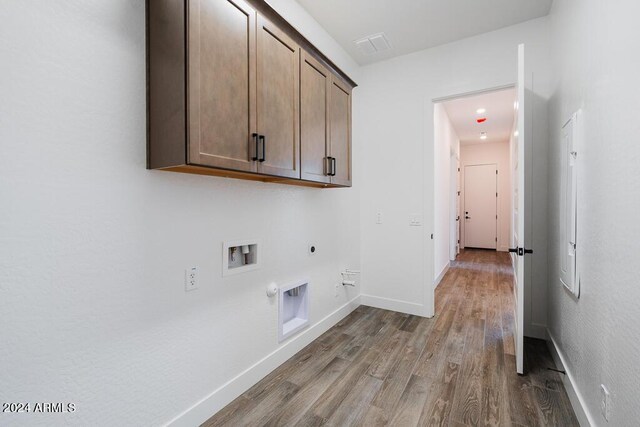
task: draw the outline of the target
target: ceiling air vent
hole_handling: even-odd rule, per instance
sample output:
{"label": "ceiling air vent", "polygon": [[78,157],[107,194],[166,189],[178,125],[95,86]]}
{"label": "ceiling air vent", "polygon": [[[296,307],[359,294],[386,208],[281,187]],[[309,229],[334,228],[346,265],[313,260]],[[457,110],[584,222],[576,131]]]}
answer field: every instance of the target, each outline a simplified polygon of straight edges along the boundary
{"label": "ceiling air vent", "polygon": [[372,35],[359,39],[354,42],[358,49],[365,55],[369,55],[387,50],[391,48],[390,44],[384,33],[380,33]]}

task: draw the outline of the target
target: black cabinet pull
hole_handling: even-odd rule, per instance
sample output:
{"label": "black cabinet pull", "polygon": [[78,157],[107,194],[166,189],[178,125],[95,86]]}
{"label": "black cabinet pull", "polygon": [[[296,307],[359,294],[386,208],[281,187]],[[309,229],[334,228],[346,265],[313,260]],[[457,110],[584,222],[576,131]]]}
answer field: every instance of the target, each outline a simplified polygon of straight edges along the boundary
{"label": "black cabinet pull", "polygon": [[332,157],[331,156],[332,172],[331,176],[336,176],[336,158]]}
{"label": "black cabinet pull", "polygon": [[257,161],[259,159],[258,155],[259,149],[259,145],[258,136],[260,136],[256,133],[253,133],[252,136],[254,140],[255,148],[255,152],[253,157],[252,158],[253,161]]}
{"label": "black cabinet pull", "polygon": [[331,176],[331,157],[325,157],[325,175],[330,176]]}
{"label": "black cabinet pull", "polygon": [[260,142],[261,140],[262,142],[262,156],[257,160],[260,162],[264,162],[266,159],[266,137],[263,135],[259,135]]}

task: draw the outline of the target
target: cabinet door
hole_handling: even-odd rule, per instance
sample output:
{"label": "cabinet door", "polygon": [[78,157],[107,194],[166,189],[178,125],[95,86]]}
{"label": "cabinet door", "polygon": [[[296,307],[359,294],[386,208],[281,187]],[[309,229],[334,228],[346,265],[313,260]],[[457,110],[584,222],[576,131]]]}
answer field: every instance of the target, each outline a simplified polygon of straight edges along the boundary
{"label": "cabinet door", "polygon": [[330,155],[334,160],[334,170],[331,179],[331,183],[344,186],[351,186],[352,177],[351,162],[351,89],[339,79],[333,76],[331,85],[330,100]]}
{"label": "cabinet door", "polygon": [[262,16],[258,14],[257,55],[257,127],[262,139],[258,172],[265,174],[293,178],[300,178],[299,127],[299,66],[300,50],[297,44],[281,30]]}
{"label": "cabinet door", "polygon": [[189,4],[188,27],[188,101],[189,105],[188,120],[188,136],[189,140],[188,163],[244,171],[257,171],[257,163],[252,160],[256,145],[252,134],[256,128],[255,100],[256,96],[256,12],[244,0],[190,0]]}
{"label": "cabinet door", "polygon": [[329,146],[329,112],[328,105],[331,86],[331,75],[325,67],[303,50],[301,54],[300,98],[300,114],[301,178],[310,181],[330,183],[330,178],[328,174],[327,161]]}

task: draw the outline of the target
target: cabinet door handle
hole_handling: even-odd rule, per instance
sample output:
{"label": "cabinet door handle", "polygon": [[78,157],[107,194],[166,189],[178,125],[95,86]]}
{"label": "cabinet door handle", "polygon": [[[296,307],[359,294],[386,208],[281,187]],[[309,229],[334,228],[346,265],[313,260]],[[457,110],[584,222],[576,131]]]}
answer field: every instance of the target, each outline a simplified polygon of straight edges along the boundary
{"label": "cabinet door handle", "polygon": [[325,157],[324,168],[325,166],[325,175],[330,176],[331,176],[331,165],[332,167],[331,161],[331,157]]}
{"label": "cabinet door handle", "polygon": [[261,157],[257,160],[260,162],[264,162],[266,159],[266,137],[263,135],[259,135],[259,138],[262,142],[262,153]]}
{"label": "cabinet door handle", "polygon": [[336,175],[336,162],[337,162],[336,158],[332,157],[331,156],[332,168],[331,167],[332,171],[331,177]]}
{"label": "cabinet door handle", "polygon": [[258,157],[259,149],[259,140],[258,136],[260,136],[256,133],[253,133],[252,136],[254,140],[255,147],[255,151],[254,155],[251,159],[254,161],[256,161],[260,158]]}

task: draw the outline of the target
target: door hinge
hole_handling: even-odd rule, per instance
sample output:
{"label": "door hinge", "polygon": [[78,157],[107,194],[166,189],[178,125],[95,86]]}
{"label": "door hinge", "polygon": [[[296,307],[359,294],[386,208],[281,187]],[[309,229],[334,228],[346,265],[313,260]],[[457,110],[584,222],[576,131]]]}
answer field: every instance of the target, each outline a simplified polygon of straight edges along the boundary
{"label": "door hinge", "polygon": [[498,175],[498,170],[496,170],[496,175]]}
{"label": "door hinge", "polygon": [[459,190],[458,192],[457,190],[457,194],[459,197],[461,192]]}
{"label": "door hinge", "polygon": [[458,173],[460,170],[460,168],[457,168]]}
{"label": "door hinge", "polygon": [[432,232],[430,236],[432,240],[434,239],[434,235]]}
{"label": "door hinge", "polygon": [[496,197],[498,197],[498,192],[496,192]]}
{"label": "door hinge", "polygon": [[497,237],[495,237],[495,242],[497,242]]}

